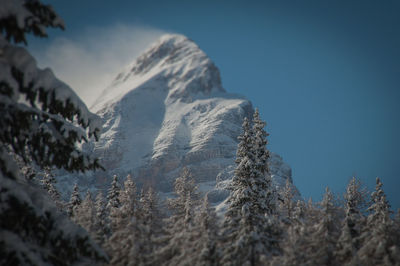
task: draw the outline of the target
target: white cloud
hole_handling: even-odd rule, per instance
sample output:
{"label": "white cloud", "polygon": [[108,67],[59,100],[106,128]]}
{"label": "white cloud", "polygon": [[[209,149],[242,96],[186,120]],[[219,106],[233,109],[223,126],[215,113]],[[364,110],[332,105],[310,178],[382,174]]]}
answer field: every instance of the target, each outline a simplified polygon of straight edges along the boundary
{"label": "white cloud", "polygon": [[103,90],[123,67],[132,62],[150,44],[159,38],[165,32],[161,30],[149,27],[121,25],[116,25],[106,28],[89,28],[83,31],[83,33],[73,39],[62,38],[58,38],[53,41],[44,48],[33,52],[41,67],[49,67],[55,72],[56,76],[71,86],[84,101],[90,107]]}

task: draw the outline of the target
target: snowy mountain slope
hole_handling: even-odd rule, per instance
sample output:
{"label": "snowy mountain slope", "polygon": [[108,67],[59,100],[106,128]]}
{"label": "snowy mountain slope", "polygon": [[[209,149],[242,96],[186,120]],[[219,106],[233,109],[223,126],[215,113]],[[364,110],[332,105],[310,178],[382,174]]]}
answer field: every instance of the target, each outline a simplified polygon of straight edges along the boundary
{"label": "snowy mountain slope", "polygon": [[[216,66],[196,44],[183,35],[164,35],[135,61],[121,72],[96,101],[92,108],[103,120],[103,131],[99,142],[91,143],[86,147],[100,158],[107,171],[94,173],[79,181],[84,185],[101,188],[108,184],[113,174],[118,174],[122,179],[130,172],[139,184],[153,185],[163,192],[171,191],[173,182],[184,165],[189,167],[203,190],[209,190],[216,186],[216,176],[229,175],[234,163],[237,145],[237,137],[240,133],[243,117],[252,117],[253,109],[251,103],[242,96],[227,93],[222,86],[219,72]],[[287,178],[291,179],[291,168],[277,155],[273,154],[271,164],[278,183]],[[220,200],[226,192],[220,187],[216,192],[215,200]]]}

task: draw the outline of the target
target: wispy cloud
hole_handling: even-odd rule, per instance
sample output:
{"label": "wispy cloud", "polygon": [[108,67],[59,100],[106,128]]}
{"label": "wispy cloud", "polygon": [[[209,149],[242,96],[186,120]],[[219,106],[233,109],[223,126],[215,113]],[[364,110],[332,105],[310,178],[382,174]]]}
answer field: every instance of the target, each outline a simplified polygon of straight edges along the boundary
{"label": "wispy cloud", "polygon": [[83,33],[71,39],[67,38],[58,38],[51,42],[43,49],[32,51],[38,61],[40,67],[49,67],[55,72],[56,76],[71,86],[84,101],[90,107],[103,90],[123,67],[132,62],[149,45],[160,37],[165,32],[161,30],[149,27],[123,25],[119,24],[105,28],[89,28],[83,31]]}

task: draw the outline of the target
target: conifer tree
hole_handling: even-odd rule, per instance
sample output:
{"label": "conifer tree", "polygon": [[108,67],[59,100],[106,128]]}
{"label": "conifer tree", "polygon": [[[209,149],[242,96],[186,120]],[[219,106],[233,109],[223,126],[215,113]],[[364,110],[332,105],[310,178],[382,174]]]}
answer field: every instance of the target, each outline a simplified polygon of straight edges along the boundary
{"label": "conifer tree", "polygon": [[218,237],[218,227],[216,214],[214,209],[210,207],[207,194],[206,195],[203,200],[203,203],[201,208],[198,212],[196,216],[195,231],[197,234],[197,241],[195,241],[195,245],[191,259],[195,265],[204,266],[211,266],[218,265],[219,260],[220,256],[217,245]]}
{"label": "conifer tree", "polygon": [[[140,212],[138,215],[138,218],[141,222],[143,226],[142,230],[143,232],[141,244],[141,254],[139,254],[141,262],[145,265],[151,265],[151,262],[154,261],[153,254],[161,247],[160,243],[160,237],[165,234],[164,229],[164,225],[162,221],[163,215],[160,209],[160,202],[157,194],[151,186],[146,191],[142,190],[139,207],[141,207]],[[134,249],[132,253],[138,251]],[[161,243],[163,242],[161,239]]]}
{"label": "conifer tree", "polygon": [[269,151],[265,148],[268,143],[267,138],[269,135],[264,129],[266,122],[261,120],[258,109],[256,109],[253,115],[253,129],[252,129],[254,134],[253,139],[253,147],[255,155],[256,161],[256,169],[263,174],[270,174],[268,166],[268,160],[270,156]]}
{"label": "conifer tree", "polygon": [[59,201],[60,199],[60,194],[56,188],[54,184],[57,182],[53,174],[50,169],[51,168],[46,167],[44,170],[42,182],[44,188],[49,194],[54,201]]}
{"label": "conifer tree", "polygon": [[193,225],[194,219],[193,208],[197,203],[199,195],[194,181],[188,168],[184,168],[180,176],[175,180],[174,191],[177,197],[168,200],[169,209],[172,211],[172,215],[167,219],[166,237],[162,237],[165,243],[166,244],[156,252],[156,264],[164,263],[166,265],[181,265],[193,251],[194,240]]}
{"label": "conifer tree", "polygon": [[291,223],[293,219],[295,206],[294,205],[293,198],[295,194],[289,180],[287,179],[281,196],[282,200],[281,204],[281,209],[284,216],[282,217],[284,218],[286,223]]}
{"label": "conifer tree", "polygon": [[293,214],[293,222],[298,224],[302,222],[305,218],[305,204],[302,200],[298,200],[296,203],[296,206],[294,207]]}
{"label": "conifer tree", "polygon": [[153,238],[151,237],[157,236],[161,233],[162,225],[162,220],[163,216],[160,209],[160,201],[157,193],[151,186],[142,195],[140,200],[142,208],[142,212],[141,214],[146,225],[148,234],[149,234],[148,238]]}
{"label": "conifer tree", "polygon": [[336,265],[335,254],[335,249],[337,242],[339,231],[339,226],[337,222],[338,216],[338,209],[335,205],[333,195],[328,188],[327,188],[320,206],[321,208],[317,223],[313,227],[313,232],[310,237],[309,242],[310,245],[309,260],[308,262],[312,265]]}
{"label": "conifer tree", "polygon": [[358,252],[358,256],[363,264],[384,265],[395,265],[400,263],[399,247],[399,243],[396,243],[396,234],[394,224],[390,217],[390,205],[382,188],[383,184],[379,178],[377,178],[375,190],[371,195],[372,203],[368,209],[370,213],[367,218],[367,222],[361,236],[362,242],[362,246]]}
{"label": "conifer tree", "polygon": [[91,192],[88,190],[86,193],[85,197],[81,204],[77,207],[76,208],[73,219],[78,224],[84,228],[88,232],[93,236],[94,236],[95,230],[95,208]]}
{"label": "conifer tree", "polygon": [[59,210],[63,210],[65,207],[65,203],[62,201],[61,196],[55,185],[57,181],[54,176],[54,175],[49,167],[46,167],[43,171],[43,173],[42,184],[44,188],[48,193],[55,203],[57,207]]}
{"label": "conifer tree", "polygon": [[[242,126],[243,130],[242,134],[238,137],[239,141],[237,152],[235,174],[233,178],[231,187],[232,191],[227,201],[228,207],[225,216],[223,228],[224,250],[222,260],[222,264],[231,265],[244,265],[242,264],[257,265],[263,255],[276,252],[278,249],[278,240],[276,239],[277,225],[271,214],[275,213],[275,207],[270,180],[265,177],[264,173],[268,173],[267,169],[263,163],[263,159],[267,153],[261,151],[261,143],[267,143],[261,139],[254,141],[254,133],[247,118],[245,118]],[[257,137],[261,136],[260,132],[257,132]]]}
{"label": "conifer tree", "polygon": [[270,135],[263,129],[266,125],[265,121],[261,120],[257,107],[253,115],[252,142],[252,147],[254,155],[255,164],[255,168],[259,173],[260,175],[265,177],[266,199],[268,214],[276,214],[276,192],[273,186],[269,168],[268,167],[268,159],[270,158],[270,154],[266,146],[268,144],[267,137]]}
{"label": "conifer tree", "polygon": [[120,194],[120,190],[121,190],[118,182],[118,178],[117,175],[113,175],[113,180],[107,194],[107,208],[109,211],[113,208],[119,208],[120,204],[120,200],[119,196]]}
{"label": "conifer tree", "polygon": [[[79,171],[94,170],[100,167],[98,161],[79,149],[79,145],[93,136],[97,138],[101,125],[100,119],[89,111],[83,102],[69,86],[57,79],[50,69],[40,69],[32,56],[21,44],[27,44],[28,37],[46,37],[48,28],[64,28],[64,23],[50,5],[43,4],[40,0],[1,0],[0,5],[0,182],[1,186],[0,209],[0,265],[69,265],[87,263],[95,263],[96,258],[101,256],[97,249],[88,241],[87,236],[79,233],[80,230],[58,212],[48,195],[26,180],[31,180],[35,174],[32,168],[18,167],[14,155],[21,159],[26,166],[34,165],[41,169],[48,167],[62,168],[68,171]],[[67,234],[65,228],[69,229]]]}
{"label": "conifer tree", "polygon": [[107,226],[107,221],[106,204],[103,195],[104,194],[100,191],[96,196],[95,203],[95,215],[94,234],[93,238],[99,245],[103,246],[107,237],[109,233],[109,230]]}
{"label": "conifer tree", "polygon": [[79,188],[77,184],[75,183],[72,194],[71,195],[70,200],[68,204],[68,208],[67,212],[70,217],[73,217],[75,214],[76,210],[78,207],[82,202],[79,192]]}
{"label": "conifer tree", "polygon": [[119,204],[112,204],[113,198],[109,196],[109,202],[112,206],[110,216],[111,222],[112,234],[107,243],[107,248],[112,257],[111,263],[114,265],[127,265],[129,261],[136,259],[131,257],[130,258],[131,249],[135,248],[134,245],[138,245],[139,241],[141,241],[141,233],[137,231],[141,230],[140,226],[140,222],[135,215],[138,208],[136,185],[133,181],[131,176],[128,175],[124,183],[124,188],[117,193],[116,186],[117,180],[115,175],[109,195],[119,194],[118,198],[113,200]]}
{"label": "conifer tree", "polygon": [[345,214],[346,214],[341,231],[341,234],[338,240],[338,244],[336,254],[338,261],[343,264],[346,263],[351,263],[358,264],[357,251],[360,248],[359,239],[364,222],[364,217],[362,213],[362,209],[365,203],[365,190],[361,188],[361,183],[354,176],[350,181],[346,189],[346,192],[344,196],[345,202]]}

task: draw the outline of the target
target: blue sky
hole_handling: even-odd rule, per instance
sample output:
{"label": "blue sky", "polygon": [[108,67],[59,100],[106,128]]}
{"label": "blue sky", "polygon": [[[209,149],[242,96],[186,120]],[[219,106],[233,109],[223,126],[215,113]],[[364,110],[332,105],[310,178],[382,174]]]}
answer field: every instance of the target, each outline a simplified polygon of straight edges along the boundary
{"label": "blue sky", "polygon": [[[57,52],[57,47],[75,47],[70,51],[76,51],[93,56],[85,61],[92,62],[93,72],[85,75],[102,83],[100,76],[106,76],[137,56],[144,47],[164,32],[172,32],[184,34],[196,42],[210,57],[220,69],[223,84],[227,91],[245,95],[257,107],[268,124],[267,129],[270,133],[270,149],[280,154],[292,166],[294,183],[305,198],[320,199],[327,185],[337,194],[342,194],[349,179],[354,175],[362,180],[372,190],[376,176],[380,176],[393,208],[400,208],[400,195],[396,192],[400,187],[400,139],[400,15],[400,2],[394,1],[227,1],[69,1],[55,0],[50,2],[66,23],[66,31],[50,31],[50,40],[31,40],[30,48],[43,64],[77,64],[67,54]],[[70,70],[70,76],[65,76],[66,82],[75,82]],[[59,66],[61,78],[64,69]],[[89,85],[82,83],[81,88]],[[54,57],[60,57],[56,63]]]}

